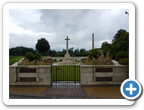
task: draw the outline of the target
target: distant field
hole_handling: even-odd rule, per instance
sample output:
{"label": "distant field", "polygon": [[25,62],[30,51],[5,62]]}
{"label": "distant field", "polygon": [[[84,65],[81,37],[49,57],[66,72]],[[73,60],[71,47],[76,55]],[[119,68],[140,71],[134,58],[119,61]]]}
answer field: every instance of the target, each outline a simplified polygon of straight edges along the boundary
{"label": "distant field", "polygon": [[22,56],[9,56],[9,65],[11,65],[15,63],[16,62],[18,61],[16,60],[21,60],[19,59],[24,57]]}

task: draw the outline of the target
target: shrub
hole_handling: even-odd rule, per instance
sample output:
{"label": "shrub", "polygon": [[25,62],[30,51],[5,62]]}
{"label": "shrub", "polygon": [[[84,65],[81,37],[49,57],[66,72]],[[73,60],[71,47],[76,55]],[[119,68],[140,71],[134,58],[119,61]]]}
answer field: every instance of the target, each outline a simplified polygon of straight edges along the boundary
{"label": "shrub", "polygon": [[118,52],[115,56],[115,60],[117,60],[117,61],[123,58],[128,58],[128,53],[129,55],[128,51],[122,51]]}
{"label": "shrub", "polygon": [[49,63],[45,63],[44,61],[35,61],[37,60],[32,61],[28,61],[28,59],[26,58],[19,63],[17,64],[20,65],[49,65]]}
{"label": "shrub", "polygon": [[89,59],[85,60],[85,63],[83,64],[90,65],[111,65],[114,63],[111,61],[111,57],[110,57],[108,52],[105,59],[105,57],[102,52],[100,56],[98,54],[98,59],[94,58],[91,59],[93,60]]}
{"label": "shrub", "polygon": [[101,55],[100,51],[99,51],[96,49],[92,49],[89,54],[88,57],[91,61],[93,57],[94,58],[97,59],[99,54],[100,55]]}
{"label": "shrub", "polygon": [[27,52],[25,56],[29,61],[29,62],[34,60],[34,56],[32,52]]}
{"label": "shrub", "polygon": [[[123,65],[127,65],[127,72],[129,73],[129,58],[123,58],[119,60],[118,59],[119,64]],[[128,75],[129,78],[129,74]]]}
{"label": "shrub", "polygon": [[52,61],[57,62],[57,60],[55,59]]}
{"label": "shrub", "polygon": [[118,64],[127,65],[129,64],[129,58],[123,58],[117,61],[120,63]]}
{"label": "shrub", "polygon": [[62,61],[62,59],[58,60],[61,61]]}
{"label": "shrub", "polygon": [[41,54],[40,54],[37,52],[34,57],[35,60],[38,61],[36,60],[40,61],[42,58]]}
{"label": "shrub", "polygon": [[106,54],[106,58],[103,54],[102,52],[100,57],[99,55],[97,61],[99,66],[100,65],[112,65],[113,63],[111,60],[111,56],[110,58],[109,53]]}

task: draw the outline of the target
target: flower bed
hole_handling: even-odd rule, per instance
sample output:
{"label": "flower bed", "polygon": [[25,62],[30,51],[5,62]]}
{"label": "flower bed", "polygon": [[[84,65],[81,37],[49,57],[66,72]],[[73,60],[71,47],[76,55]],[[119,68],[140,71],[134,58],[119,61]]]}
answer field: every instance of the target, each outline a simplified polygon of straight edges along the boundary
{"label": "flower bed", "polygon": [[46,65],[53,64],[51,62],[47,62],[44,60],[38,60],[30,61],[27,59],[25,57],[23,61],[21,58],[21,62],[18,63],[18,65]]}
{"label": "flower bed", "polygon": [[102,52],[100,56],[98,54],[98,59],[94,58],[91,59],[93,60],[88,59],[83,62],[84,65],[113,65],[113,63],[110,56],[109,57],[109,53],[107,53],[106,58],[103,54]]}

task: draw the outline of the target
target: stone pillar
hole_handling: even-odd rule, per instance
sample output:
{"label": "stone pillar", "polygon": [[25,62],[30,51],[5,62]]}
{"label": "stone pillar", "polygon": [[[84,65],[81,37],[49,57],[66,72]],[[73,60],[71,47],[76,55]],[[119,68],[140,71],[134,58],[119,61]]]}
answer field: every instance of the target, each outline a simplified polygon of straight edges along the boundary
{"label": "stone pillar", "polygon": [[94,49],[94,32],[92,35],[92,49]]}

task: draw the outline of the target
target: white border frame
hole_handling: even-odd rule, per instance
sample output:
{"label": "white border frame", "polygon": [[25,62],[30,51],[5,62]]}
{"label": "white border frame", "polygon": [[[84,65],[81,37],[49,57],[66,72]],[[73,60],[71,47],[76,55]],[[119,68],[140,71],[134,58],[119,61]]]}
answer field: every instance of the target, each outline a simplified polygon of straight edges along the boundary
{"label": "white border frame", "polygon": [[46,99],[36,99],[38,100],[33,99],[29,100],[30,99],[20,99],[9,99],[9,42],[8,44],[9,38],[9,29],[8,31],[9,25],[9,9],[53,9],[113,9],[111,8],[120,9],[129,9],[129,53],[130,57],[129,55],[129,78],[131,79],[135,79],[135,8],[133,4],[129,3],[8,3],[3,6],[3,60],[4,58],[3,67],[3,100],[5,104],[10,105],[130,105],[134,103],[134,101],[130,101],[125,99],[67,99],[69,100],[63,99],[47,99],[47,101],[44,100]]}

